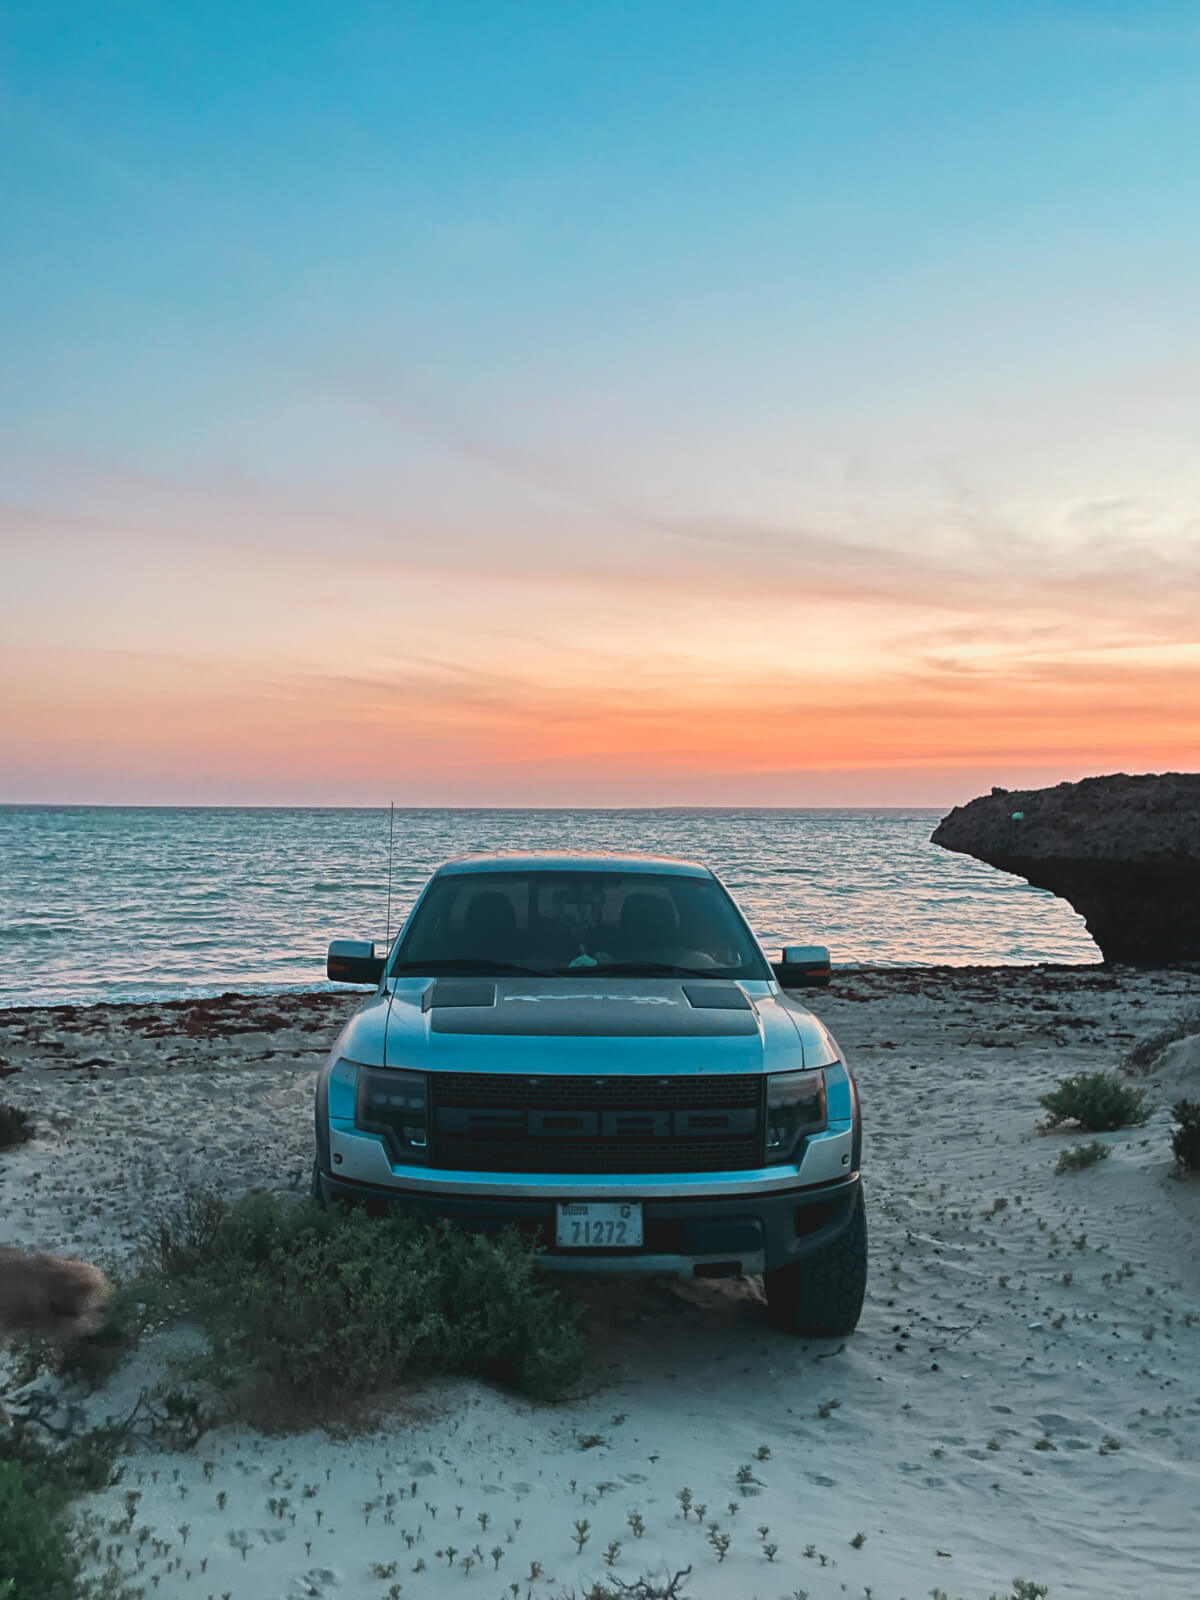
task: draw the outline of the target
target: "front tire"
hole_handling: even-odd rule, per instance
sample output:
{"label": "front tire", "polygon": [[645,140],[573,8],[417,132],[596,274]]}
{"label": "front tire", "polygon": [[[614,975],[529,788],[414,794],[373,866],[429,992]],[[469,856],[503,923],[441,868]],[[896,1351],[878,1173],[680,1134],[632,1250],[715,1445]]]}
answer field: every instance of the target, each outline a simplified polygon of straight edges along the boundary
{"label": "front tire", "polygon": [[865,1295],[867,1272],[867,1226],[862,1190],[857,1188],[851,1224],[833,1240],[798,1261],[763,1274],[769,1317],[780,1329],[801,1337],[830,1338],[847,1336],[856,1329]]}
{"label": "front tire", "polygon": [[319,1157],[315,1157],[312,1169],[310,1188],[310,1197],[322,1209],[327,1209],[320,1180],[320,1168]]}

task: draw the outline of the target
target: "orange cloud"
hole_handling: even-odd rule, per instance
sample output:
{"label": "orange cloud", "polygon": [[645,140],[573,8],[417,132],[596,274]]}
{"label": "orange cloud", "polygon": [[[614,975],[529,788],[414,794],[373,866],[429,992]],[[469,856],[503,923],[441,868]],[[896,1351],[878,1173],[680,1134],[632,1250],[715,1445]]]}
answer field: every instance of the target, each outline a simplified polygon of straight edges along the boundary
{"label": "orange cloud", "polygon": [[487,538],[467,523],[433,527],[401,498],[386,512],[359,493],[340,500],[262,485],[169,482],[56,462],[75,502],[57,513],[0,507],[7,583],[0,601],[5,682],[22,686],[0,706],[1,797],[372,802],[390,794],[433,803],[677,801],[802,803],[819,774],[846,774],[842,792],[861,801],[962,798],[954,783],[1010,782],[1017,771],[1058,775],[1196,765],[1200,752],[1200,656],[1194,616],[1200,557],[1185,522],[1148,536],[1145,508],[1073,506],[1053,540],[996,515],[964,511],[903,536],[863,524],[849,532],[717,516],[701,519],[569,498],[490,511]]}
{"label": "orange cloud", "polygon": [[[1195,765],[1200,757],[1195,708],[1200,702],[1200,666],[1036,671],[988,677],[930,676],[918,689],[902,678],[838,685],[797,675],[641,689],[627,681],[561,688],[500,675],[489,678],[421,665],[379,676],[297,674],[247,682],[231,672],[176,659],[48,655],[20,663],[27,693],[9,713],[4,742],[10,763],[51,776],[92,772],[108,785],[124,778],[176,792],[191,781],[205,797],[254,795],[284,804],[299,793],[367,803],[394,792],[410,803],[487,803],[498,791],[536,805],[538,783],[554,780],[553,798],[595,803],[597,791],[632,804],[687,792],[686,781],[731,780],[722,791],[747,803],[777,797],[786,774],[874,771],[991,771],[996,782],[1016,768],[1041,767],[1056,771],[1146,770]],[[903,785],[879,801],[905,802]],[[11,653],[0,670],[17,671]]]}

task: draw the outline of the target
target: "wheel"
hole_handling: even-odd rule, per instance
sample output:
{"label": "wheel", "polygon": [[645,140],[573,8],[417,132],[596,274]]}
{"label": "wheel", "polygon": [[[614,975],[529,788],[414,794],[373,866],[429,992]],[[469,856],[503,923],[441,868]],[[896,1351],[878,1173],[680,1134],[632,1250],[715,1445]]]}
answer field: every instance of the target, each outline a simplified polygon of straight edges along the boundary
{"label": "wheel", "polygon": [[857,1326],[865,1294],[867,1271],[867,1228],[862,1189],[857,1190],[851,1223],[837,1238],[796,1262],[763,1274],[769,1315],[776,1326],[801,1337],[830,1338],[849,1335]]}
{"label": "wheel", "polygon": [[310,1187],[310,1195],[317,1205],[325,1210],[325,1203],[320,1181],[320,1173],[319,1158],[314,1157]]}

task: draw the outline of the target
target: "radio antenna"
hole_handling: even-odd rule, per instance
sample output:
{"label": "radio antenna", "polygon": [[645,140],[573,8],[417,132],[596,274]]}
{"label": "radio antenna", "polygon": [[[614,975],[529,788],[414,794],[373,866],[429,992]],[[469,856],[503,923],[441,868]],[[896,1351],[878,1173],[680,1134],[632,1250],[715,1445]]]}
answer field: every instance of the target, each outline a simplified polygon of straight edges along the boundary
{"label": "radio antenna", "polygon": [[390,921],[392,890],[393,843],[394,831],[394,800],[390,803],[389,818],[389,839],[388,862],[387,897],[387,929],[386,948],[390,951]]}

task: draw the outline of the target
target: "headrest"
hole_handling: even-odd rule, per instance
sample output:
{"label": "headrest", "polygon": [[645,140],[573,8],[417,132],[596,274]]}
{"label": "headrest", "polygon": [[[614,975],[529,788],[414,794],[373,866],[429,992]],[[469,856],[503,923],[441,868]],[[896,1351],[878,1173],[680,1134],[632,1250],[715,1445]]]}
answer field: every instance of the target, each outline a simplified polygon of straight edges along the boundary
{"label": "headrest", "polygon": [[502,891],[478,891],[469,902],[464,918],[464,931],[469,934],[480,935],[506,934],[515,931],[516,917],[512,901]]}

